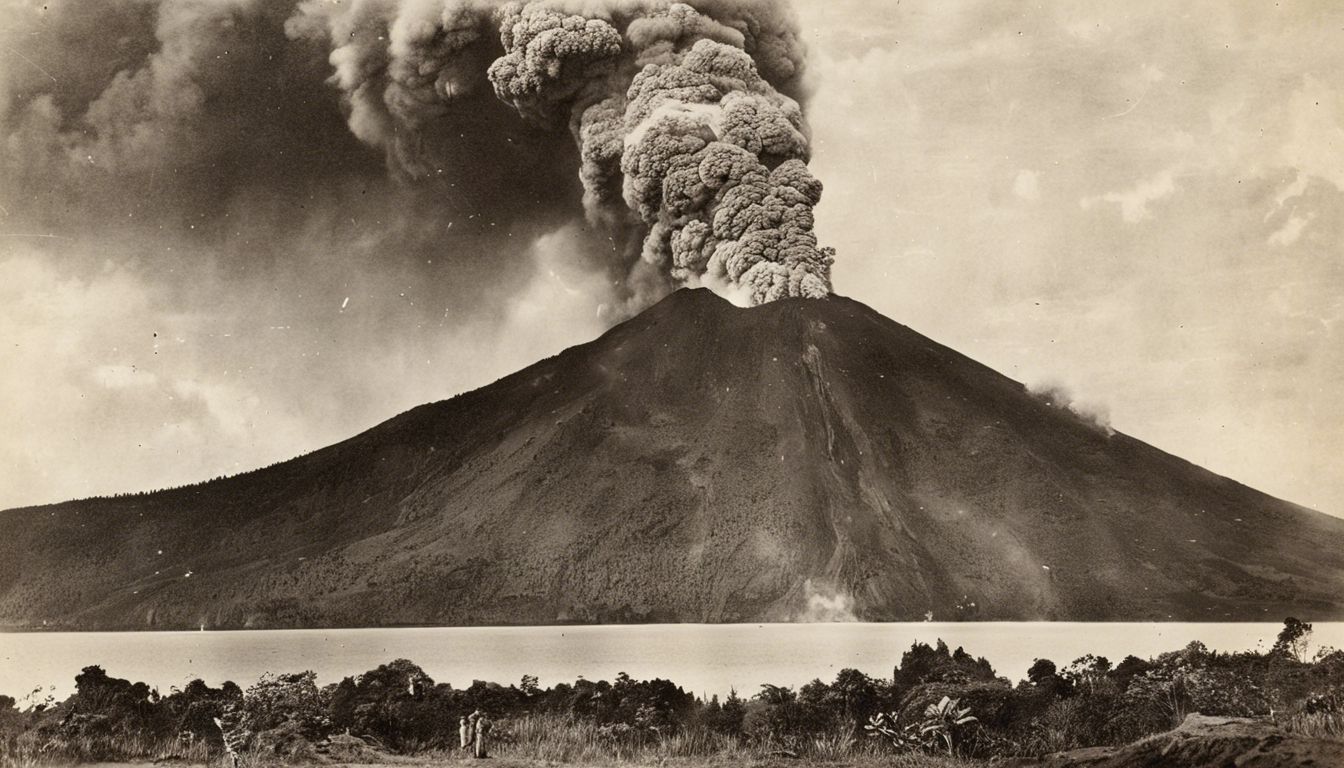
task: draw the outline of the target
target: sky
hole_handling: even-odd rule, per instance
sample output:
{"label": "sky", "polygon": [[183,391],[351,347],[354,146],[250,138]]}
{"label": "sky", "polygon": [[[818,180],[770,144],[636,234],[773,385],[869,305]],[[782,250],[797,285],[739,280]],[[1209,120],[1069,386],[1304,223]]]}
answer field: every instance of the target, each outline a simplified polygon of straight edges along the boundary
{"label": "sky", "polygon": [[[178,485],[274,463],[348,437],[411,407],[471,389],[598,334],[628,311],[603,254],[619,247],[582,220],[577,154],[566,133],[525,124],[486,90],[466,88],[450,107],[413,101],[414,117],[389,131],[347,119],[328,41],[309,32],[288,0],[112,0],[96,4],[0,0],[0,14],[16,21],[0,32],[0,507]],[[1121,431],[1259,489],[1332,514],[1344,515],[1344,253],[1344,12],[1322,3],[1137,2],[1109,4],[831,0],[796,7],[807,58],[800,93],[812,139],[811,171],[826,187],[815,217],[821,244],[836,247],[833,288],[1032,387],[1059,387]]]}

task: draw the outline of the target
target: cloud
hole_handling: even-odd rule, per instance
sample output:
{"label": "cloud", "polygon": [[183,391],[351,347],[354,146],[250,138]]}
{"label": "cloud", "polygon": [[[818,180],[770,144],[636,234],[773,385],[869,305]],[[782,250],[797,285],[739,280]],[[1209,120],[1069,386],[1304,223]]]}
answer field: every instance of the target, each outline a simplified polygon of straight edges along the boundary
{"label": "cloud", "polygon": [[1311,216],[1290,216],[1281,228],[1270,235],[1267,242],[1271,245],[1284,247],[1289,246],[1298,241],[1306,225],[1310,222]]}
{"label": "cloud", "polygon": [[1131,189],[1105,193],[1101,195],[1083,198],[1080,202],[1083,209],[1088,210],[1102,203],[1114,203],[1118,205],[1122,218],[1129,223],[1138,223],[1152,218],[1150,204],[1163,200],[1173,195],[1178,190],[1175,182],[1177,169],[1168,168],[1138,182]]}
{"label": "cloud", "polygon": [[622,309],[611,304],[618,301],[605,274],[599,270],[585,268],[574,260],[573,253],[600,248],[601,234],[579,223],[573,223],[538,237],[530,246],[532,276],[521,288],[511,293],[506,300],[507,308],[502,320],[493,332],[500,341],[514,340],[507,345],[507,358],[495,363],[501,375],[556,353],[577,341],[595,337],[606,327],[609,316],[623,314]]}
{"label": "cloud", "polygon": [[[0,69],[0,200],[7,232],[102,238],[168,274],[220,267],[232,275],[278,267],[295,271],[312,266],[294,257],[314,255],[292,244],[294,232],[319,221],[354,230],[354,239],[379,238],[378,256],[390,272],[415,267],[439,300],[462,304],[521,278],[527,268],[523,249],[504,247],[507,232],[526,239],[571,217],[578,202],[577,163],[565,134],[530,129],[485,88],[460,97],[457,110],[427,109],[397,149],[399,163],[390,175],[386,154],[365,144],[348,128],[340,92],[326,82],[331,75],[326,42],[285,33],[296,4],[253,0],[80,3],[58,0],[47,5],[21,4],[7,21],[6,45],[33,63]],[[352,256],[338,241],[320,260],[335,265]]]}
{"label": "cloud", "polygon": [[156,350],[155,329],[189,334],[200,330],[165,306],[163,294],[147,285],[133,270],[107,264],[90,279],[55,265],[49,254],[30,252],[0,259],[0,324],[6,328],[5,375],[0,378],[0,398],[8,405],[0,414],[0,465],[7,480],[0,494],[0,506],[184,483],[234,468],[237,454],[257,450],[264,457],[268,441],[278,441],[277,448],[288,448],[287,433],[302,427],[278,414],[258,419],[252,434],[221,434],[210,412],[179,392],[181,377],[205,374],[164,348]]}
{"label": "cloud", "polygon": [[[1288,201],[1301,196],[1306,190],[1311,178],[1307,173],[1296,172],[1291,183],[1283,186],[1274,196],[1275,208],[1282,208]],[[1267,213],[1266,218],[1273,215],[1274,211]]]}

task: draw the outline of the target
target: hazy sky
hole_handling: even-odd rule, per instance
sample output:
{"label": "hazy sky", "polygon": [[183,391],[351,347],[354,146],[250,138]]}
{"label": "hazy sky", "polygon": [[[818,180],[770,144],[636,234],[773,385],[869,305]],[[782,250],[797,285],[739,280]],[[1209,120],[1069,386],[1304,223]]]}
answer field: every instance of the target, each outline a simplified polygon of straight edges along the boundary
{"label": "hazy sky", "polygon": [[[337,441],[412,406],[472,388],[603,330],[610,282],[586,257],[603,243],[572,222],[579,195],[568,137],[500,126],[492,94],[440,118],[426,151],[428,179],[407,185],[389,176],[388,153],[359,142],[345,124],[324,51],[284,30],[294,4],[275,0],[168,1],[116,0],[94,4],[1,0],[0,84],[0,507],[179,484],[268,464]],[[1344,14],[1325,3],[1171,3],[832,2],[798,6],[808,50],[814,173],[827,185],[816,223],[823,243],[837,247],[836,289],[1029,385],[1062,384],[1086,407],[1109,411],[1113,427],[1272,494],[1344,516],[1344,252]]]}

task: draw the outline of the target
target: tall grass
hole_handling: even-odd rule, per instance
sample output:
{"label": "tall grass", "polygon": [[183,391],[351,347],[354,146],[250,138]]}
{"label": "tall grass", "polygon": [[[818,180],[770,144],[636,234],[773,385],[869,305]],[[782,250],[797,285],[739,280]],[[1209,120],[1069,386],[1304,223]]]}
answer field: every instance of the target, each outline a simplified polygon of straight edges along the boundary
{"label": "tall grass", "polygon": [[502,755],[558,762],[573,762],[607,755],[610,750],[600,734],[596,724],[573,718],[529,715],[497,726],[495,752]]}
{"label": "tall grass", "polygon": [[[842,728],[808,738],[779,742],[768,740],[748,745],[747,740],[693,725],[667,735],[652,731],[600,725],[571,715],[539,714],[497,721],[491,752],[496,757],[554,764],[617,765],[651,765],[673,760],[698,765],[714,764],[777,763],[782,758],[800,758],[817,762],[836,762],[862,758],[880,759],[886,767],[956,765],[932,756],[893,754],[876,740],[857,738],[851,730]],[[137,735],[56,737],[43,742],[30,738],[0,739],[0,768],[35,768],[91,762],[148,762],[174,758],[187,763],[230,767],[232,763],[216,749],[212,752],[202,740],[194,743],[172,739],[155,739]],[[293,761],[275,756],[246,752],[240,755],[239,768],[255,768]],[[452,759],[461,756],[457,751],[410,750],[421,760]]]}
{"label": "tall grass", "polygon": [[1312,713],[1300,712],[1287,719],[1284,723],[1285,729],[1291,732],[1306,736],[1339,740],[1344,740],[1344,713],[1338,712],[1318,712]]}
{"label": "tall grass", "polygon": [[861,742],[857,739],[852,729],[847,728],[833,730],[832,732],[816,736],[809,740],[805,745],[805,749],[809,757],[819,760],[832,761],[849,757],[860,751],[859,745],[870,746],[876,742],[871,741]]}
{"label": "tall grass", "polygon": [[670,757],[703,757],[740,754],[743,749],[734,738],[699,727],[686,728],[674,734],[663,736],[654,732],[600,726],[591,722],[565,715],[529,715],[501,724],[493,751],[502,756],[557,762],[633,762]]}
{"label": "tall grass", "polygon": [[783,756],[830,762],[865,756],[895,757],[877,741],[857,738],[849,728],[787,743],[766,741],[750,744],[739,738],[694,725],[667,736],[645,731],[614,729],[564,715],[530,715],[502,723],[492,753],[504,757],[559,763],[655,763],[670,759],[693,759],[732,762],[769,760]]}
{"label": "tall grass", "polygon": [[153,761],[176,759],[195,764],[205,764],[212,755],[206,743],[200,740],[190,743],[185,740],[156,738],[137,734],[54,736],[43,740],[28,738],[0,739],[0,768],[28,768],[32,766],[67,765],[86,762]]}

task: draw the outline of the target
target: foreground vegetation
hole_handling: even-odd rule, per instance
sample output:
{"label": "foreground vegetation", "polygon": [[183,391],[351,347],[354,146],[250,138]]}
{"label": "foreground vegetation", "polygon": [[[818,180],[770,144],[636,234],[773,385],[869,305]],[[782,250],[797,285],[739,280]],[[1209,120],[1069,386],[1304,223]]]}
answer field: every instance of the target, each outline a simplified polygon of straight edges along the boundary
{"label": "foreground vegetation", "polygon": [[458,757],[458,718],[479,708],[495,721],[493,752],[506,762],[639,763],[691,758],[696,763],[760,763],[795,757],[826,761],[880,759],[884,765],[933,766],[997,756],[1031,756],[1078,747],[1123,744],[1172,728],[1190,714],[1273,718],[1291,732],[1344,740],[1344,652],[1324,648],[1309,660],[1304,653],[1311,626],[1290,618],[1270,651],[1223,654],[1209,651],[1200,642],[1146,661],[1130,655],[1118,663],[1089,654],[1062,667],[1040,658],[1016,685],[997,675],[987,661],[941,643],[912,645],[886,680],[846,668],[830,683],[817,680],[796,689],[766,684],[752,695],[700,700],[668,680],[586,681],[543,688],[530,676],[511,686],[477,681],[464,690],[436,683],[415,664],[403,659],[320,688],[312,672],[268,675],[245,691],[229,682],[215,689],[198,680],[164,694],[143,684],[109,677],[99,666],[86,667],[76,678],[76,693],[62,702],[0,697],[0,765],[174,759],[228,765],[226,740],[244,766],[300,761],[371,762],[415,754],[435,761]]}

